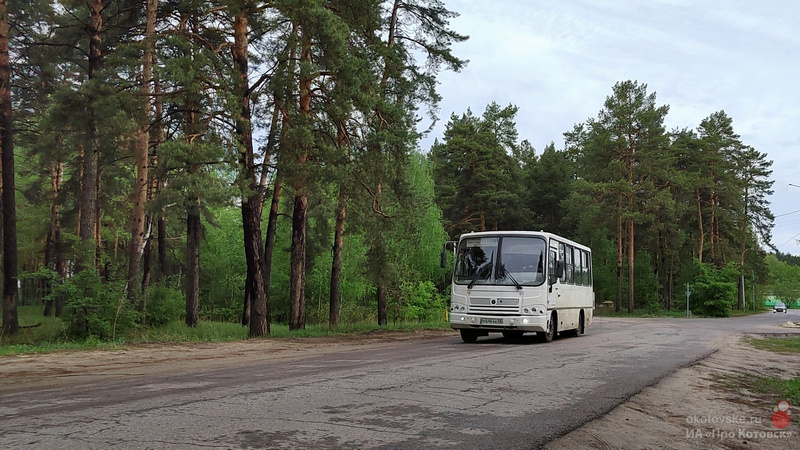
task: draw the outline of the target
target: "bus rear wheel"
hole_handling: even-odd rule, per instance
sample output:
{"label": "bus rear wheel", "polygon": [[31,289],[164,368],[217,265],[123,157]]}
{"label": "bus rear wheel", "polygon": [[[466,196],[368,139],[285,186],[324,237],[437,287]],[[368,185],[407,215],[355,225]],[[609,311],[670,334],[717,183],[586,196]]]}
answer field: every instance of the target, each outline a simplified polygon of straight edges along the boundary
{"label": "bus rear wheel", "polygon": [[478,337],[478,332],[471,330],[465,329],[461,329],[460,332],[461,339],[466,343],[474,343],[477,341]]}

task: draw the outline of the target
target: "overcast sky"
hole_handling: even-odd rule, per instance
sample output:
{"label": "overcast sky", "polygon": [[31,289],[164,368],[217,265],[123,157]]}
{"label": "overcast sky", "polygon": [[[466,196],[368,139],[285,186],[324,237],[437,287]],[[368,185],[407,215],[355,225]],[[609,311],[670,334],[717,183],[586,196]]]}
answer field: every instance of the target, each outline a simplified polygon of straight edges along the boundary
{"label": "overcast sky", "polygon": [[564,148],[563,133],[598,113],[616,81],[633,80],[647,84],[649,93],[657,93],[657,104],[671,106],[665,122],[667,129],[695,128],[710,114],[723,109],[732,120],[734,129],[744,143],[766,153],[773,164],[774,195],[770,198],[772,211],[776,216],[772,242],[783,252],[800,254],[800,186],[800,169],[800,1],[790,0],[608,0],[604,1],[444,0],[447,8],[461,15],[450,22],[453,29],[471,38],[453,49],[456,55],[471,62],[459,73],[445,72],[440,75],[441,110],[439,123],[421,144],[426,152],[435,138],[440,138],[451,113],[462,114],[468,108],[480,115],[491,101],[518,106],[517,127],[521,139],[529,139],[539,154],[550,141],[559,149]]}

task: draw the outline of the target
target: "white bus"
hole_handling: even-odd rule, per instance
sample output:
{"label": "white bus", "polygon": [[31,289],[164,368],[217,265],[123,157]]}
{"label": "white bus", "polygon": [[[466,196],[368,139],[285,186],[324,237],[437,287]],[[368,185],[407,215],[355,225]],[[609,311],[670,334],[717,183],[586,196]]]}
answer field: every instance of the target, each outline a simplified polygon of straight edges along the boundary
{"label": "white bus", "polygon": [[583,334],[592,321],[595,306],[592,282],[592,261],[590,248],[551,233],[522,231],[467,232],[459,240],[447,242],[441,259],[444,267],[448,250],[454,250],[455,259],[449,316],[451,327],[459,330],[463,341],[470,344],[492,332],[500,332],[506,337],[520,337],[526,332],[536,332],[541,341],[549,342],[560,333],[576,335]]}

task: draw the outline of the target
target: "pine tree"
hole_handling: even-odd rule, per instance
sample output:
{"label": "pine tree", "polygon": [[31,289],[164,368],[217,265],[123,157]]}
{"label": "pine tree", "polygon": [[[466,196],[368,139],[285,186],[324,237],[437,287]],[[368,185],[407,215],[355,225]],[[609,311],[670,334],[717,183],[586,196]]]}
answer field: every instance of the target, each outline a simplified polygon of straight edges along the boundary
{"label": "pine tree", "polygon": [[470,231],[483,231],[491,229],[514,229],[523,227],[524,220],[518,216],[522,201],[522,174],[518,161],[513,157],[518,145],[514,120],[517,110],[513,105],[503,108],[494,103],[488,106],[482,117],[475,117],[469,110],[460,117],[453,115],[445,130],[443,143],[435,143],[431,151],[437,185],[437,202],[442,209],[445,218],[449,223],[449,233],[453,236]]}
{"label": "pine tree", "polygon": [[15,333],[19,327],[17,308],[17,274],[18,267],[17,252],[16,209],[15,168],[14,159],[13,123],[11,96],[11,68],[9,54],[9,33],[8,10],[5,0],[0,0],[0,151],[1,155],[0,160],[2,175],[2,212],[3,254],[3,287],[2,310],[2,335],[9,335]]}
{"label": "pine tree", "polygon": [[[586,133],[579,125],[567,138],[577,148],[581,159],[582,177],[593,184],[593,189],[601,198],[616,219],[617,267],[617,308],[619,309],[622,297],[622,278],[624,263],[627,262],[628,276],[628,311],[632,312],[634,308],[635,248],[636,225],[644,223],[651,219],[643,207],[645,199],[653,195],[653,179],[658,176],[663,161],[659,159],[668,143],[663,123],[668,106],[655,107],[655,94],[646,94],[647,85],[633,81],[615,83],[612,95],[608,97],[596,120],[587,120]],[[627,261],[623,258],[627,252]]]}

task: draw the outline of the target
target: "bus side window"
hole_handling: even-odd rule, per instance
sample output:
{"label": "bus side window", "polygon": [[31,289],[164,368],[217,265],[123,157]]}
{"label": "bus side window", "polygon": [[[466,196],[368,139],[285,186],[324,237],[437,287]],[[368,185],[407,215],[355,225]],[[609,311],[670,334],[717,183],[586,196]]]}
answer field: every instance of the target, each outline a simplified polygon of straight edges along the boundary
{"label": "bus side window", "polygon": [[588,254],[585,250],[581,252],[582,266],[582,275],[581,273],[583,285],[588,286],[589,286],[588,269]]}
{"label": "bus side window", "polygon": [[593,285],[592,266],[592,260],[591,253],[587,253],[587,258],[588,256],[587,262],[588,282],[589,286]]}
{"label": "bus side window", "polygon": [[571,247],[568,247],[566,253],[566,282],[569,284],[574,284],[575,280],[574,279],[574,266],[572,258],[572,251]]}

